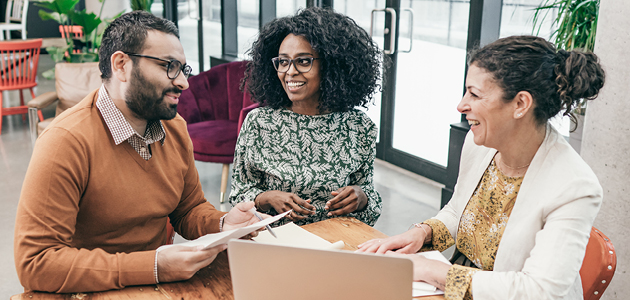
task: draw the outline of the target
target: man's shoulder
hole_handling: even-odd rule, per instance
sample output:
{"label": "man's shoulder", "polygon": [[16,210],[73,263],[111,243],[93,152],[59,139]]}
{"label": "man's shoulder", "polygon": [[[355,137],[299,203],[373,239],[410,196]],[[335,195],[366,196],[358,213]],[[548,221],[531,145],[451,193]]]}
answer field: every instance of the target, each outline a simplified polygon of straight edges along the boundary
{"label": "man's shoulder", "polygon": [[96,96],[96,92],[91,93],[74,106],[66,110],[57,116],[53,120],[42,133],[41,135],[50,134],[51,131],[66,131],[71,133],[74,135],[94,135],[93,129],[100,128],[104,125],[95,104]]}

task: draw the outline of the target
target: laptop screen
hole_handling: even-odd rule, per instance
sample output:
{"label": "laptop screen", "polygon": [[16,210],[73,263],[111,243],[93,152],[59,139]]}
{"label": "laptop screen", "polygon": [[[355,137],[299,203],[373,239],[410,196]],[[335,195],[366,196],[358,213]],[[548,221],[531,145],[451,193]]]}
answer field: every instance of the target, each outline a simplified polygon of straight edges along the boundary
{"label": "laptop screen", "polygon": [[408,300],[412,298],[412,263],[409,259],[372,254],[355,253],[344,251],[317,250],[274,245],[260,244],[252,241],[232,240],[228,244],[228,256],[235,300],[318,299],[360,299],[364,300],[401,299]]}

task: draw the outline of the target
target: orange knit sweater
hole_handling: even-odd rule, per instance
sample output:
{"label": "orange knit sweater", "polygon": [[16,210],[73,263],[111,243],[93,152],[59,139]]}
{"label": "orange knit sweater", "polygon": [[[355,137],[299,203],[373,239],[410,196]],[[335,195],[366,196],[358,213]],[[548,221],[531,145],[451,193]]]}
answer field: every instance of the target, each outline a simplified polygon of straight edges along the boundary
{"label": "orange knit sweater", "polygon": [[155,284],[154,269],[155,249],[166,242],[166,224],[168,216],[178,233],[190,240],[208,233],[217,232],[219,220],[224,213],[218,211],[205,199],[194,162],[192,144],[188,135],[185,121],[178,115],[175,119],[163,122],[166,135],[164,146],[158,142],[151,145],[152,158],[146,162],[127,142],[116,145],[95,104],[98,95],[96,90],[75,106],[57,117],[38,138],[24,182],[16,216],[14,251],[17,272],[23,286],[28,290],[59,292],[83,292],[119,289],[129,285]]}

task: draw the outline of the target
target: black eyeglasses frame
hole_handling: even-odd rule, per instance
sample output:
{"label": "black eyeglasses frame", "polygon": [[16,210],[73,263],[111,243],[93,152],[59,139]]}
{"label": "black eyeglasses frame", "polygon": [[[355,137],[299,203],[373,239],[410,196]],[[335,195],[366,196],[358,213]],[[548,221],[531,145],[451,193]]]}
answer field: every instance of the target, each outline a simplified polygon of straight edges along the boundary
{"label": "black eyeglasses frame", "polygon": [[[190,65],[186,64],[182,64],[179,60],[173,59],[169,60],[156,57],[152,56],[134,53],[126,52],[124,52],[126,55],[147,58],[164,62],[168,63],[166,71],[167,73],[167,77],[172,80],[176,79],[182,71],[184,75],[187,79],[189,77],[192,71],[192,67]],[[175,62],[179,63],[182,67],[177,69],[177,73],[172,78],[169,74],[169,70],[171,70],[171,65]]]}
{"label": "black eyeglasses frame", "polygon": [[[282,58],[280,57],[275,57],[270,60],[272,60],[272,64],[276,70],[276,71],[280,73],[284,73],[288,72],[291,67],[292,63],[294,67],[297,72],[302,73],[306,73],[311,71],[313,65],[313,61],[321,58],[312,57],[308,56],[301,56],[303,57],[298,57],[294,59],[283,58],[283,59],[287,59],[289,62],[289,64],[286,71],[280,71],[278,70],[277,61]],[[294,62],[299,59],[306,59],[310,60],[310,68],[306,71],[300,71]]]}

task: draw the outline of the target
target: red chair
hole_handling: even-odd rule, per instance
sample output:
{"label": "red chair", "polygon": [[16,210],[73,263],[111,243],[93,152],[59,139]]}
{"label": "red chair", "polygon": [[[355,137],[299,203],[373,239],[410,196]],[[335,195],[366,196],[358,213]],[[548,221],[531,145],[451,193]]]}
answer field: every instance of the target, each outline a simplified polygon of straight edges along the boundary
{"label": "red chair", "polygon": [[[78,39],[83,37],[84,35],[83,31],[83,27],[78,25],[59,25],[59,30],[61,34],[61,37],[65,39],[66,37],[67,36],[73,39]],[[73,49],[72,53],[79,53],[82,51],[79,49]],[[66,51],[66,56],[68,56],[68,54]]]}
{"label": "red chair", "polygon": [[[23,89],[29,89],[32,97],[36,98],[33,89],[37,84],[36,80],[38,64],[42,39],[38,39],[25,41],[6,41],[0,42],[0,117],[7,115],[22,114],[27,114],[28,108],[24,102]],[[2,92],[10,90],[19,90],[20,100],[20,105],[8,108],[4,108],[2,104],[3,98]],[[41,122],[44,119],[41,111],[37,114]],[[2,128],[2,122],[0,118],[0,132]]]}
{"label": "red chair", "polygon": [[601,231],[593,227],[591,233],[587,246],[584,260],[580,272],[582,283],[584,298],[586,300],[599,300],[605,290],[610,283],[616,269],[616,253],[612,243],[608,237],[604,235]]}
{"label": "red chair", "polygon": [[247,61],[239,61],[219,65],[188,79],[190,87],[181,94],[177,112],[188,122],[188,129],[193,145],[195,160],[207,162],[223,163],[220,200],[223,204],[227,186],[229,171],[229,164],[233,163],[233,158],[240,125],[241,113],[243,109],[253,104],[248,93],[240,91],[239,87],[246,68]]}
{"label": "red chair", "polygon": [[65,36],[70,36],[72,38],[79,38],[83,37],[83,27],[78,25],[59,25],[59,30],[61,34],[61,37],[65,39],[67,37]]}

